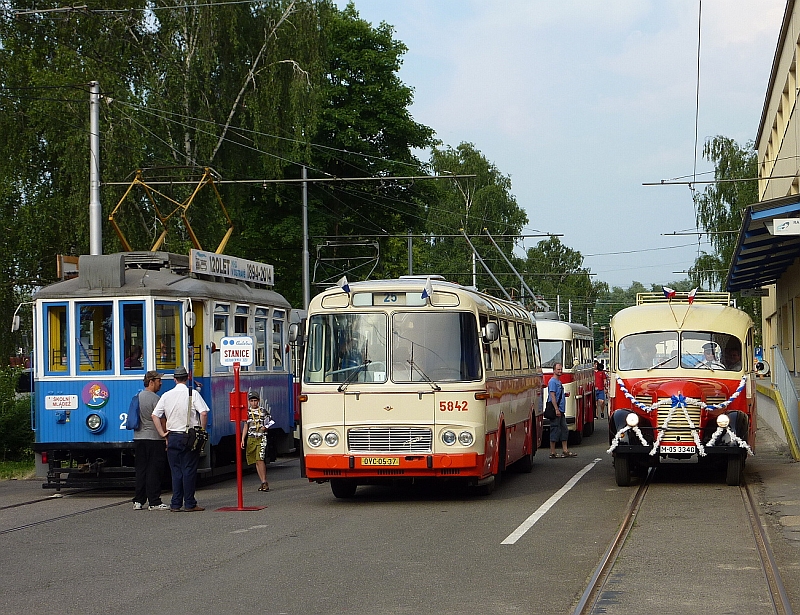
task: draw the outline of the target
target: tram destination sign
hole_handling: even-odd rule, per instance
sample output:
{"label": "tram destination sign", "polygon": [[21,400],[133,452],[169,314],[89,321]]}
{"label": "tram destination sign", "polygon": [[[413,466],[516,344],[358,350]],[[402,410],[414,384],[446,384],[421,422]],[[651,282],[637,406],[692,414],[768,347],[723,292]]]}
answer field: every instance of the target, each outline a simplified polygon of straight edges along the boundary
{"label": "tram destination sign", "polygon": [[220,364],[223,366],[233,366],[236,362],[243,366],[249,366],[253,364],[254,345],[253,338],[246,336],[238,336],[234,337],[223,337],[220,343]]}
{"label": "tram destination sign", "polygon": [[274,286],[274,267],[275,266],[230,256],[193,249],[190,252],[190,269],[191,273],[218,276],[242,281]]}

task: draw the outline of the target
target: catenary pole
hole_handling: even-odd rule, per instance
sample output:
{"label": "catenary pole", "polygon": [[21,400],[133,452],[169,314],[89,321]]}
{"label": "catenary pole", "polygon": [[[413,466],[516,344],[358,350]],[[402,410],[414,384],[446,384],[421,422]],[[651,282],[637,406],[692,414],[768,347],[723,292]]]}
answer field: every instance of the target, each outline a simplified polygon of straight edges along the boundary
{"label": "catenary pole", "polygon": [[308,190],[307,175],[307,166],[302,166],[302,179],[304,180],[302,184],[302,212],[303,234],[302,274],[303,280],[303,302],[304,310],[308,310],[310,299],[309,251],[308,208]]}
{"label": "catenary pole", "polygon": [[102,207],[100,199],[100,151],[99,118],[100,87],[98,81],[90,81],[90,197],[89,208],[90,230],[90,255],[102,255]]}

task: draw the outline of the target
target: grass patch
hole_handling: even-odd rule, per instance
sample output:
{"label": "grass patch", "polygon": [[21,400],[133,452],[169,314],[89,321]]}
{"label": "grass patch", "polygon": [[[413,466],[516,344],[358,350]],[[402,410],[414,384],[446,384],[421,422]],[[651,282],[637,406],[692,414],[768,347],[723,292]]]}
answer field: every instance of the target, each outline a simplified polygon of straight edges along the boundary
{"label": "grass patch", "polygon": [[29,479],[35,477],[35,464],[33,460],[28,461],[4,461],[0,462],[0,480],[19,479]]}

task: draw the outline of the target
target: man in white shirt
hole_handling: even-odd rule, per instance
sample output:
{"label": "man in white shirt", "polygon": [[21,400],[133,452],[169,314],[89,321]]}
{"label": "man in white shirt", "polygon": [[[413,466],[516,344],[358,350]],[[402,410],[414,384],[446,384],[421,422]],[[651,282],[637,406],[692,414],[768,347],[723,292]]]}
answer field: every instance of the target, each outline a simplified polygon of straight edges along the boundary
{"label": "man in white shirt", "polygon": [[[195,497],[196,476],[200,456],[199,452],[192,452],[188,445],[189,430],[198,425],[205,429],[207,424],[209,408],[198,392],[193,394],[186,385],[188,373],[185,367],[179,367],[174,371],[175,387],[162,395],[152,414],[154,424],[161,435],[167,439],[167,455],[171,471],[173,493],[170,508],[170,512],[195,512],[204,511],[203,507],[198,506]],[[161,417],[166,417],[166,431],[162,425]]]}

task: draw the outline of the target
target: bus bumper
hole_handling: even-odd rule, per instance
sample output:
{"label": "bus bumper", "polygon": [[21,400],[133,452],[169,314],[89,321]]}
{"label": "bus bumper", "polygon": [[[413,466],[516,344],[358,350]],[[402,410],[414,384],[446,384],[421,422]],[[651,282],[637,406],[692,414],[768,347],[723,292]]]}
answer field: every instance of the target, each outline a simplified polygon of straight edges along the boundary
{"label": "bus bumper", "polygon": [[306,475],[310,481],[322,481],[336,478],[441,477],[481,477],[484,464],[484,456],[476,453],[462,453],[464,454],[366,455],[323,455],[305,454]]}

